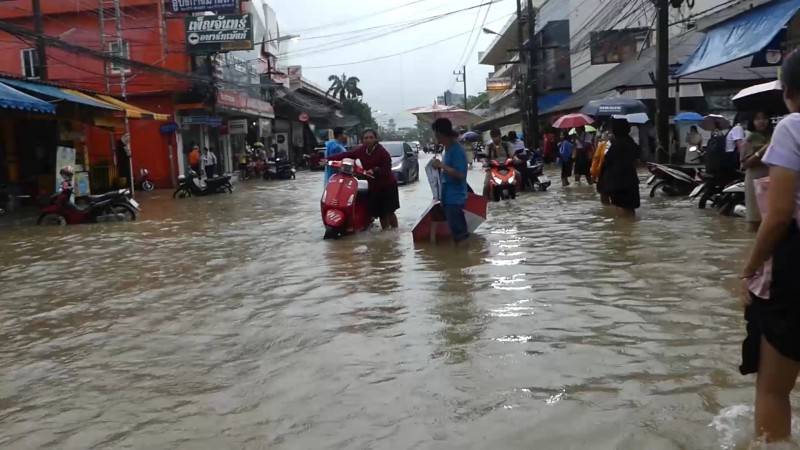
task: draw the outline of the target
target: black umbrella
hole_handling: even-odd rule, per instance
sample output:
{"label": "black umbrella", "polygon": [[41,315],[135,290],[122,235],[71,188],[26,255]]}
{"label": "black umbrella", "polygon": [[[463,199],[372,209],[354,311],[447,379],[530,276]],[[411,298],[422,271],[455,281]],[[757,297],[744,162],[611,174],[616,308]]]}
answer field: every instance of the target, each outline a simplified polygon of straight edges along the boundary
{"label": "black umbrella", "polygon": [[642,102],[638,100],[619,98],[608,99],[594,100],[587,103],[580,111],[583,114],[598,117],[617,115],[625,115],[639,113],[648,113],[647,106]]}

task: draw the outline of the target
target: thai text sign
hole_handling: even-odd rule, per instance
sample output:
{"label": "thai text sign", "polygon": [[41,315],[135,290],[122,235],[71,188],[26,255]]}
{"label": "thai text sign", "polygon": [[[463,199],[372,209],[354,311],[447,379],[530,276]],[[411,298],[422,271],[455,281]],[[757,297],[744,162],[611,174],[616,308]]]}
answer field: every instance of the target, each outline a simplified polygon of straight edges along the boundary
{"label": "thai text sign", "polygon": [[238,50],[250,50],[254,49],[252,19],[251,14],[232,14],[228,15],[213,15],[189,17],[185,23],[187,52],[194,54],[206,54]]}
{"label": "thai text sign", "polygon": [[487,91],[503,91],[511,89],[513,81],[511,77],[500,77],[496,78],[487,78]]}
{"label": "thai text sign", "polygon": [[221,12],[235,12],[237,9],[237,0],[171,0],[168,2],[171,13],[185,13],[209,11],[218,13]]}

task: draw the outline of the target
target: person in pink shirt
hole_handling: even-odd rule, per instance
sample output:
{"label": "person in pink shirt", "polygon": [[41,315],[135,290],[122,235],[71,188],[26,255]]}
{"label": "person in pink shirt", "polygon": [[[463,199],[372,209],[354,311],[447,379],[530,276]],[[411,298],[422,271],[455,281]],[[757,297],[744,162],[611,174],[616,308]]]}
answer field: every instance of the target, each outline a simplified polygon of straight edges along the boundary
{"label": "person in pink shirt", "polygon": [[[770,144],[761,161],[770,169],[763,219],[750,254],[740,274],[742,282],[742,301],[746,305],[747,335],[742,347],[742,363],[740,370],[742,374],[757,373],[755,408],[755,435],[769,443],[790,440],[792,415],[790,396],[800,372],[800,276],[800,213],[800,96],[800,53],[795,51],[785,60],[781,74],[785,103],[791,114],[784,118],[775,128]],[[753,291],[769,298],[756,296]]]}

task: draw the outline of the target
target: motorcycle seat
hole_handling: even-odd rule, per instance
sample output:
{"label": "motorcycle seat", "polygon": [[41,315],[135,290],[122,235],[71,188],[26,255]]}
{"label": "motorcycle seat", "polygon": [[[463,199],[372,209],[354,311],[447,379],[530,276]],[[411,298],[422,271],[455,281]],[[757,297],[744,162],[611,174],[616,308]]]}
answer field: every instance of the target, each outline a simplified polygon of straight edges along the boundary
{"label": "motorcycle seat", "polygon": [[694,178],[697,174],[697,168],[693,168],[676,165],[664,165],[667,167],[681,172],[689,176]]}
{"label": "motorcycle seat", "polygon": [[206,179],[206,182],[213,182],[211,183],[218,182],[223,182],[231,180],[231,176],[227,175],[224,175],[220,176],[214,177],[210,179]]}
{"label": "motorcycle seat", "polygon": [[114,192],[110,193],[96,195],[92,195],[88,196],[88,197],[90,204],[94,204],[117,196],[117,192]]}

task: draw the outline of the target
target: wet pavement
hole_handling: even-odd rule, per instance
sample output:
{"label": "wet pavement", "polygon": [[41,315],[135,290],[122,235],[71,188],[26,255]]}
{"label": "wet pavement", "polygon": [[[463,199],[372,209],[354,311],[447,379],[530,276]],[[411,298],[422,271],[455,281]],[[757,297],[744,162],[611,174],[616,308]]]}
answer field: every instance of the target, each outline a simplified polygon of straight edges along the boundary
{"label": "wet pavement", "polygon": [[[409,230],[431,197],[427,181],[401,188],[400,232],[368,233],[334,242],[323,242],[318,207],[322,174],[301,173],[296,181],[239,183],[234,194],[173,201],[167,191],[139,196],[144,210],[139,222],[58,228],[8,227],[0,235],[0,447],[4,449],[514,449],[644,449],[721,448],[749,434],[753,381],[738,374],[738,352],[742,331],[735,276],[750,242],[741,221],[697,210],[686,199],[644,198],[637,222],[619,221],[600,205],[592,188],[583,185],[523,196],[509,204],[490,204],[490,218],[466,249],[413,244]],[[476,190],[482,177],[477,168],[469,176]]]}

